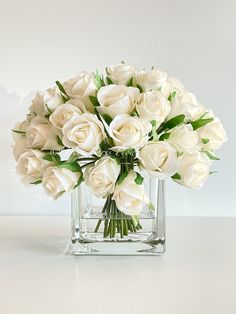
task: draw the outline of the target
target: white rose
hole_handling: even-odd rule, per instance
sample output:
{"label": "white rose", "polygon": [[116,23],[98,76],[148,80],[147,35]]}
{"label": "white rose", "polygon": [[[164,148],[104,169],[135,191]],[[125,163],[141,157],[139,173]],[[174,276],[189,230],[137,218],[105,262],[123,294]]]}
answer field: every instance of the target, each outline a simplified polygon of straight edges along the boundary
{"label": "white rose", "polygon": [[48,167],[44,172],[42,180],[42,184],[45,191],[48,195],[55,199],[56,199],[65,192],[69,192],[73,190],[73,189],[77,183],[81,176],[81,172],[73,172],[68,169],[64,168],[52,167]]}
{"label": "white rose", "polygon": [[199,148],[198,141],[199,141],[197,132],[193,130],[192,125],[190,124],[186,124],[175,127],[171,132],[170,135],[165,141],[166,141],[180,153],[198,149]]}
{"label": "white rose", "polygon": [[165,96],[167,98],[173,93],[175,93],[175,97],[178,96],[179,96],[187,92],[187,91],[183,84],[176,78],[172,77],[168,77],[166,82],[161,86],[161,91]]}
{"label": "white rose", "polygon": [[152,129],[151,123],[146,120],[136,117],[128,116],[130,115],[117,115],[113,120],[109,126],[109,131],[110,135],[113,139],[115,145],[112,149],[115,151],[123,151],[130,148],[138,149],[142,147],[147,143],[148,139],[148,134]]}
{"label": "white rose", "polygon": [[33,118],[30,125],[27,129],[26,131],[27,145],[29,148],[35,148],[43,150],[59,150],[62,148],[57,142],[57,137],[55,133],[53,132],[52,127],[49,122],[49,120],[41,116],[36,116],[38,117]]}
{"label": "white rose", "polygon": [[117,115],[120,114],[131,113],[134,108],[134,105],[139,95],[139,90],[136,88],[132,87],[128,87],[124,85],[114,85],[112,84],[107,86],[101,87],[97,94],[97,99],[100,104],[97,108],[100,114],[107,114],[113,118]]}
{"label": "white rose", "polygon": [[169,113],[171,109],[169,101],[167,100],[161,92],[157,91],[149,91],[151,92],[146,92],[140,95],[140,97],[136,105],[136,108],[138,113],[140,117],[146,119],[150,121],[155,120],[157,121],[159,126],[162,122],[163,122]]}
{"label": "white rose", "polygon": [[45,154],[38,150],[29,149],[31,150],[29,150],[25,152],[19,157],[16,169],[17,169],[18,174],[22,176],[22,179],[24,183],[30,183],[36,180],[41,178],[43,171],[50,163],[45,160],[43,160],[43,158]]}
{"label": "white rose", "polygon": [[47,89],[44,95],[44,101],[45,107],[52,111],[56,109],[57,107],[58,106],[64,103],[64,101],[58,88],[56,87]]}
{"label": "white rose", "polygon": [[135,74],[135,68],[132,66],[127,64],[121,63],[122,64],[113,65],[109,67],[106,68],[107,74],[114,84],[118,84],[125,85]]}
{"label": "white rose", "polygon": [[176,152],[168,143],[161,141],[157,142],[150,142],[140,150],[139,157],[143,166],[151,176],[157,177],[163,179],[170,177],[176,173],[177,169],[177,156]]}
{"label": "white rose", "polygon": [[33,117],[37,115],[46,114],[47,110],[45,106],[44,95],[44,94],[37,92],[35,97],[32,100],[30,108],[29,107],[30,112],[30,116]]}
{"label": "white rose", "polygon": [[200,143],[201,147],[208,150],[212,150],[219,149],[222,145],[224,143],[227,141],[227,135],[224,128],[222,124],[218,118],[213,118],[215,119],[211,122],[202,127],[197,129],[197,133],[198,133],[200,139]]}
{"label": "white rose", "polygon": [[12,147],[15,160],[17,161],[21,154],[28,150],[27,149],[26,131],[30,123],[28,120],[24,120],[23,122],[19,123],[17,123],[12,131],[12,136],[15,143],[14,143]]}
{"label": "white rose", "polygon": [[78,76],[65,82],[64,83],[63,85],[65,89],[70,98],[76,98],[80,99],[85,106],[88,111],[93,112],[94,108],[89,98],[89,96],[95,96],[97,91],[96,83],[95,82],[95,78],[94,74],[86,72],[81,72]]}
{"label": "white rose", "polygon": [[170,113],[167,118],[168,120],[178,115],[183,114],[185,115],[185,119],[193,119],[198,113],[201,109],[197,101],[195,96],[191,93],[185,93],[175,97],[174,98],[171,105],[171,109]]}
{"label": "white rose", "polygon": [[15,142],[15,143],[12,148],[13,150],[13,154],[16,161],[19,159],[20,155],[22,155],[26,150],[27,152],[27,143],[26,136],[22,136],[18,138]]}
{"label": "white rose", "polygon": [[76,115],[81,114],[81,110],[77,107],[69,103],[65,103],[57,107],[54,112],[50,115],[49,119],[52,124],[56,129],[61,130],[67,121],[71,119],[72,116]]}
{"label": "white rose", "polygon": [[144,205],[148,203],[147,197],[145,193],[144,186],[143,184],[138,185],[135,181],[137,174],[136,172],[132,171],[130,171],[128,175],[121,183],[116,185],[113,196],[113,200],[115,200],[117,208],[122,212],[128,215],[139,215],[143,209]]}
{"label": "white rose", "polygon": [[16,124],[12,131],[12,136],[14,140],[15,141],[16,141],[24,136],[25,136],[26,131],[30,124],[31,123],[27,120],[24,120],[24,121],[16,123]]}
{"label": "white rose", "polygon": [[120,172],[120,165],[118,165],[116,161],[110,157],[106,156],[108,157],[103,157],[97,161],[96,161],[95,165],[86,167],[84,174],[85,183],[89,186],[93,193],[98,197],[104,197],[108,195],[109,194],[113,193],[115,186],[115,184]]}
{"label": "white rose", "polygon": [[160,89],[162,85],[166,82],[167,77],[167,73],[157,69],[153,69],[149,71],[145,71],[143,70],[141,71],[136,73],[134,82],[139,85],[143,88],[144,91],[155,90]]}
{"label": "white rose", "polygon": [[103,140],[105,138],[105,134],[103,125],[98,119],[96,115],[89,113],[84,113],[77,116],[72,117],[71,119],[67,121],[62,130],[63,134],[63,142],[66,147],[72,148],[80,154],[84,156],[94,154],[98,149],[100,144]]}
{"label": "white rose", "polygon": [[179,166],[177,170],[177,172],[180,176],[180,180],[178,179],[174,180],[178,183],[192,189],[198,189],[202,187],[203,185],[207,180],[209,175],[209,171],[210,163],[208,157],[203,153],[196,151],[194,152],[188,152],[183,154],[179,159]]}

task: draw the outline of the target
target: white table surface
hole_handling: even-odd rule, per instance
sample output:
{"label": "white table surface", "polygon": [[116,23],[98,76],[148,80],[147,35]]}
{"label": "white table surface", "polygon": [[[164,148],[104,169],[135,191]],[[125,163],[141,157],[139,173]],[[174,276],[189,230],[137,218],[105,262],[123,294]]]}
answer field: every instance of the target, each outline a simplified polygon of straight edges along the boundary
{"label": "white table surface", "polygon": [[58,217],[0,216],[0,314],[71,314],[75,313],[84,314],[96,313],[107,314],[147,314],[151,313],[170,314],[236,314],[236,218],[167,218],[167,252],[161,257],[79,257],[71,256],[69,251],[70,222],[69,217]]}

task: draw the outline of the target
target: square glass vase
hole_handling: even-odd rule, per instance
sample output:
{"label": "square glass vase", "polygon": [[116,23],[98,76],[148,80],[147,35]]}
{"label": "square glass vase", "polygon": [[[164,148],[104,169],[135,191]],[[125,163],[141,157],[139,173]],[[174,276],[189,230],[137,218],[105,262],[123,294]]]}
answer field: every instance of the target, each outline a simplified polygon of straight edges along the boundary
{"label": "square glass vase", "polygon": [[83,183],[72,192],[71,199],[72,230],[71,245],[72,253],[76,255],[141,255],[154,256],[163,254],[165,250],[165,222],[166,218],[165,207],[165,184],[164,180],[160,180],[148,177],[145,181],[145,190],[150,202],[148,205],[144,205],[141,214],[137,217],[128,216],[121,213],[114,215],[102,212],[106,199],[95,197],[87,186]]}

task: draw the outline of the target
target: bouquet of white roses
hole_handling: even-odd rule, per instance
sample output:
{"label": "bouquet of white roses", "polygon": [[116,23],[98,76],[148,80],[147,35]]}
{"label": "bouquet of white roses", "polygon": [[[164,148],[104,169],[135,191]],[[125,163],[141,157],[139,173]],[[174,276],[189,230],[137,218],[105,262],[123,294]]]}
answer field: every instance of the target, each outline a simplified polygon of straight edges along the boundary
{"label": "bouquet of white roses", "polygon": [[[146,171],[149,175],[162,179],[170,178],[176,182],[190,188],[200,188],[206,181],[210,173],[210,167],[213,160],[218,160],[215,152],[227,139],[225,131],[219,119],[210,111],[200,104],[192,93],[188,92],[180,81],[155,68],[140,71],[125,63],[106,68],[105,74],[81,72],[78,76],[63,83],[56,81],[56,85],[43,93],[37,93],[33,100],[26,118],[23,122],[17,124],[13,130],[14,144],[13,150],[17,163],[17,171],[22,177],[23,182],[42,185],[47,194],[56,199],[64,193],[71,191],[84,181],[97,197],[106,198],[102,211],[107,214],[124,218],[123,225],[106,221],[104,232],[105,236],[113,236],[117,230],[122,236],[139,229],[141,225],[134,219],[127,219],[140,214],[145,204],[149,204],[144,188],[142,172]],[[101,220],[95,229],[98,230]]]}

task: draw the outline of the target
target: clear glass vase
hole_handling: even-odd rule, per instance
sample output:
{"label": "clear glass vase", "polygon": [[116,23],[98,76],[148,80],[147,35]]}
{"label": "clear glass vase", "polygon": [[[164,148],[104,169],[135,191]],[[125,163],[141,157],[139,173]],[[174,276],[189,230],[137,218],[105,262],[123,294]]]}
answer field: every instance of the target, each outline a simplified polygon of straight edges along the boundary
{"label": "clear glass vase", "polygon": [[[71,201],[72,229],[72,253],[76,255],[159,255],[165,252],[165,181],[152,178],[144,180],[146,193],[149,198],[150,202],[149,206],[144,205],[143,210],[139,217],[138,221],[133,229],[134,222],[131,216],[114,216],[102,213],[102,209],[106,200],[101,198],[96,198],[91,192],[84,182],[76,189],[72,192]],[[125,233],[119,226],[128,226],[129,230]]]}

